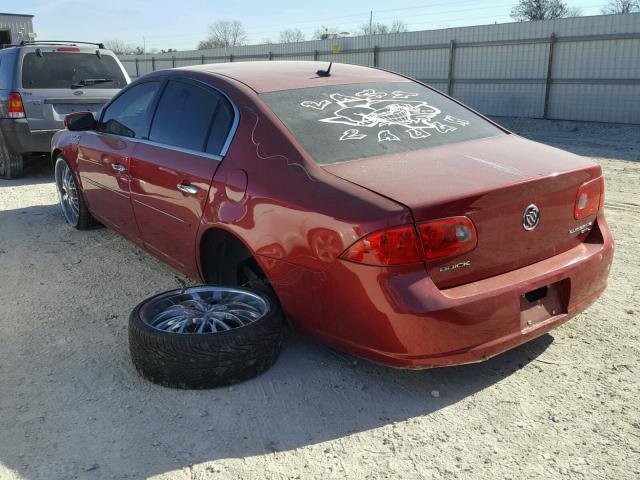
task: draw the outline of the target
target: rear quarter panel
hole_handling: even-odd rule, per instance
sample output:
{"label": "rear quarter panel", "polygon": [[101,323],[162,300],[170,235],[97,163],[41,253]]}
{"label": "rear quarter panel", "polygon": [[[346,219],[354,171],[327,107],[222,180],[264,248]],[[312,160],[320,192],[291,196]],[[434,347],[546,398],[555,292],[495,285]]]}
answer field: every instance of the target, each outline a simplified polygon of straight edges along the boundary
{"label": "rear quarter panel", "polygon": [[203,80],[221,89],[228,94],[239,110],[240,118],[238,128],[228,152],[213,179],[199,234],[200,239],[209,228],[221,228],[234,234],[246,244],[271,281],[288,315],[303,327],[322,323],[320,315],[326,277],[325,270],[350,245],[367,233],[384,227],[413,222],[407,208],[325,172],[302,153],[293,137],[253,91],[240,83],[223,79],[216,81],[207,75]]}

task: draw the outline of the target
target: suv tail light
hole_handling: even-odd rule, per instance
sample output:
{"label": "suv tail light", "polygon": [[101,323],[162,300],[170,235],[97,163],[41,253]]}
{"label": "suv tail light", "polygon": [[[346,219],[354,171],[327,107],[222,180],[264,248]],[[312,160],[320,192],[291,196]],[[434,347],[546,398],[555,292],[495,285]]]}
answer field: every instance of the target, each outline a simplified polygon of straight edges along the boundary
{"label": "suv tail light", "polygon": [[10,92],[7,97],[7,112],[9,118],[24,118],[25,114],[23,102],[20,94],[16,92]]}
{"label": "suv tail light", "polygon": [[414,225],[395,227],[375,232],[364,237],[355,243],[342,254],[341,258],[358,263],[373,265],[401,265],[421,262],[466,253],[474,249],[477,244],[477,233],[474,225],[468,217],[452,217],[417,224],[417,235]]}
{"label": "suv tail light", "polygon": [[462,216],[436,220],[418,224],[418,230],[424,251],[424,259],[430,260],[462,254],[473,250],[477,245],[477,233],[473,222],[467,217]]}
{"label": "suv tail light", "polygon": [[576,220],[596,214],[602,206],[604,198],[604,184],[603,177],[599,177],[583,184],[579,187],[574,208],[574,216]]}

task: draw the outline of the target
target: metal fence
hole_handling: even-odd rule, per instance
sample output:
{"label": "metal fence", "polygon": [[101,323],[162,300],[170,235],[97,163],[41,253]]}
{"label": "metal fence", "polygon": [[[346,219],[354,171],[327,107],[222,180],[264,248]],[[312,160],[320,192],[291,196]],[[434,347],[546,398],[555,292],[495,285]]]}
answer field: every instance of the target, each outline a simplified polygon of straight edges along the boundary
{"label": "metal fence", "polygon": [[456,28],[398,34],[352,37],[285,44],[272,44],[220,49],[177,52],[165,54],[120,57],[130,75],[136,77],[155,70],[207,63],[266,60],[306,60],[331,61],[368,65],[396,71],[424,81],[488,115],[627,123],[640,124],[640,14],[610,15]]}

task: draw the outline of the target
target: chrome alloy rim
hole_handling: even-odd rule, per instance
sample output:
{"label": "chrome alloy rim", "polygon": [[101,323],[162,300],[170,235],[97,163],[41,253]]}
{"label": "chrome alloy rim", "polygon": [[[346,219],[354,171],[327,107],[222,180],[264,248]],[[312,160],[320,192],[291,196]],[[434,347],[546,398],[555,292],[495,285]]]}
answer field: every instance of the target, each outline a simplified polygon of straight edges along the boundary
{"label": "chrome alloy rim", "polygon": [[79,217],[79,207],[78,190],[71,170],[64,161],[59,161],[56,165],[55,176],[57,189],[60,202],[63,213],[67,222],[72,225],[76,225]]}
{"label": "chrome alloy rim", "polygon": [[185,334],[213,334],[237,329],[251,324],[266,315],[270,308],[268,300],[260,295],[246,290],[225,287],[209,286],[202,286],[166,292],[152,299],[140,308],[140,316],[142,321],[154,329],[170,333]]}

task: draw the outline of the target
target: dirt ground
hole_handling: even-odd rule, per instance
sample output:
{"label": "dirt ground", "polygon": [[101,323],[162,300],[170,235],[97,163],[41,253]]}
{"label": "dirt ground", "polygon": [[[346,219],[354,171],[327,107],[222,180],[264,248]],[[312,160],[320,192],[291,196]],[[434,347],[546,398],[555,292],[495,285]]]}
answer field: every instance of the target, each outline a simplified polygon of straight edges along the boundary
{"label": "dirt ground", "polygon": [[279,362],[265,375],[235,387],[209,391],[182,391],[163,388],[141,380],[130,363],[127,342],[127,316],[134,305],[151,294],[191,282],[107,229],[77,232],[66,226],[58,208],[50,169],[32,166],[23,180],[0,182],[0,479],[142,478],[169,479],[341,479],[457,479],[640,479],[640,127],[510,119],[498,119],[522,135],[592,157],[602,165],[607,179],[606,211],[618,246],[607,292],[589,310],[548,335],[482,364],[417,372],[393,370],[344,356],[301,336],[290,334]]}

